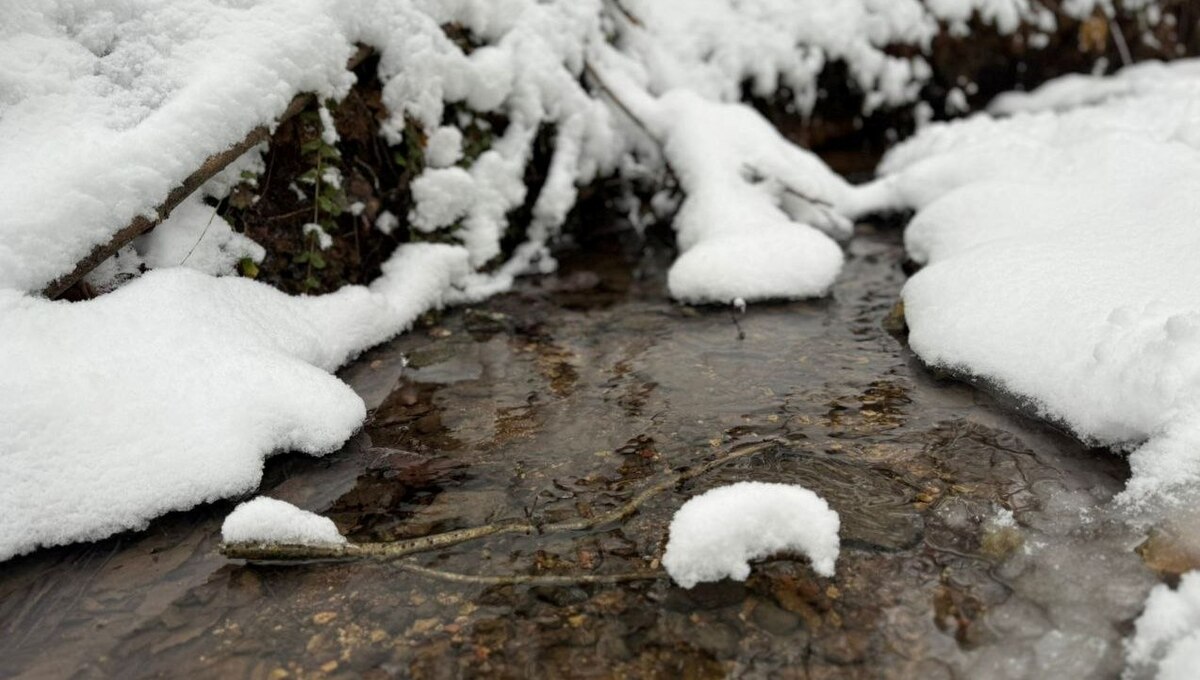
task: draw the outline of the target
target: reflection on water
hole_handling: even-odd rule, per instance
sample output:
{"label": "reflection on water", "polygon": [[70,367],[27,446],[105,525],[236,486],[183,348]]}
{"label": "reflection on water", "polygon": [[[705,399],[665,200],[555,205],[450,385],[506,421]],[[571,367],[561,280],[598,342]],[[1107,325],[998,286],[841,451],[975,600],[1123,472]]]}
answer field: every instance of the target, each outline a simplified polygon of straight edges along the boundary
{"label": "reflection on water", "polygon": [[715,485],[750,480],[802,483],[827,498],[842,517],[844,549],[835,579],[815,578],[804,559],[777,558],[757,565],[747,583],[720,582],[684,592],[665,581],[579,587],[483,586],[432,581],[376,563],[246,567],[215,554],[219,523],[231,502],[165,517],[145,531],[94,544],[49,550],[5,564],[0,579],[0,675],[24,677],[176,676],[186,667],[188,677],[882,677],[1020,677],[1032,674],[1111,675],[1120,670],[1120,639],[1155,578],[1132,549],[1142,539],[1095,509],[1120,488],[1127,473],[1117,457],[1090,450],[1008,412],[968,386],[934,380],[882,326],[904,281],[898,233],[860,227],[842,280],[829,300],[751,307],[735,326],[729,309],[679,307],[664,298],[662,259],[652,253],[633,261],[619,249],[567,256],[561,273],[474,308],[449,311],[343,371],[374,410],[365,431],[326,460],[286,455],[269,462],[264,490],[324,514],[355,540],[393,540],[513,518],[565,521],[611,509],[666,472],[709,460],[731,446],[769,436],[781,441],[768,452],[737,461],[655,498],[621,526],[573,534],[498,537],[423,556],[422,564],[466,573],[605,573],[656,568],[672,512],[687,498]]}

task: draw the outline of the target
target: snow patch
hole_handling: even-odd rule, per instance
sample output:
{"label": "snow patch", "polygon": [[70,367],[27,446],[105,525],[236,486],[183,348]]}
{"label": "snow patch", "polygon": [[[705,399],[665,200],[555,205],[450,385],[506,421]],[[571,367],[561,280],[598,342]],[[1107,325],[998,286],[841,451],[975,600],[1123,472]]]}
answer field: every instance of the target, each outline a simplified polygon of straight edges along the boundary
{"label": "snow patch", "polygon": [[822,498],[802,486],[754,482],[741,482],[708,491],[687,501],[676,513],[670,525],[668,542],[662,563],[673,580],[684,588],[690,588],[699,583],[724,579],[745,580],[750,572],[750,561],[785,552],[798,552],[809,556],[815,573],[832,578],[839,551],[839,517]]}
{"label": "snow patch", "polygon": [[331,519],[301,509],[287,502],[261,496],[241,504],[227,516],[222,526],[222,539],[227,543],[244,543],[310,545],[339,545],[347,542]]}
{"label": "snow patch", "polygon": [[406,329],[420,313],[443,304],[451,288],[467,272],[466,251],[457,247],[429,244],[404,245],[383,267],[383,275],[369,287],[349,286],[320,297],[291,297],[260,283],[236,277],[214,278],[186,268],[157,269],[107,295],[82,303],[56,302],[0,289],[0,316],[6,323],[0,338],[0,394],[21,396],[0,400],[0,477],[5,480],[5,493],[0,494],[0,561],[42,546],[99,539],[125,529],[140,528],[157,515],[253,490],[261,479],[264,457],[289,449],[321,456],[337,449],[359,428],[366,414],[363,402],[349,387],[329,373],[365,349]]}

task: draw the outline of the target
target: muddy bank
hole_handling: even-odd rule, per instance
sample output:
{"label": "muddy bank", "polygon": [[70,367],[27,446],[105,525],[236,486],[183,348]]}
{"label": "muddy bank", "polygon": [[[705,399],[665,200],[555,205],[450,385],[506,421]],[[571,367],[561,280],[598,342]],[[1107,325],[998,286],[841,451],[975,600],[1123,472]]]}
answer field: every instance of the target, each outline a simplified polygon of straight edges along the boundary
{"label": "muddy bank", "polygon": [[475,307],[452,310],[355,362],[343,374],[375,410],[364,432],[325,460],[286,455],[270,461],[262,491],[332,517],[344,533],[358,540],[394,540],[516,517],[550,522],[592,515],[615,506],[667,473],[706,461],[740,444],[776,436],[780,444],[659,495],[621,526],[568,534],[497,537],[420,557],[425,566],[468,574],[601,574],[657,568],[672,513],[684,500],[715,485],[742,480],[801,483],[825,497],[842,516],[844,549],[834,579],[816,578],[803,558],[778,558],[756,565],[747,583],[722,582],[684,591],[663,580],[633,584],[550,587],[448,584],[371,563],[293,566],[245,566],[216,555],[220,521],[233,504],[221,503],[157,520],[147,531],[92,544],[55,549],[10,561],[0,575],[0,675],[7,677],[169,677],[188,667],[190,677],[1011,677],[1051,671],[1096,677],[1116,675],[1121,663],[1119,642],[1155,578],[1132,549],[1142,539],[1096,509],[1122,487],[1127,471],[1117,456],[1084,448],[1046,427],[1018,417],[967,385],[933,379],[883,326],[904,279],[899,231],[860,225],[841,281],[827,300],[755,306],[735,320],[729,309],[680,307],[666,300],[662,278],[671,255],[665,247],[618,246],[612,237],[565,256],[561,272]]}

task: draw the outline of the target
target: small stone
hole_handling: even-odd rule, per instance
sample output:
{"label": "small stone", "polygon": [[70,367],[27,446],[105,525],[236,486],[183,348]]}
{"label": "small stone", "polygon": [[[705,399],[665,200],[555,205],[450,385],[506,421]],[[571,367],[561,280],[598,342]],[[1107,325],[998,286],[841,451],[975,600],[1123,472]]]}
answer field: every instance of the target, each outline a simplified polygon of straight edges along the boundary
{"label": "small stone", "polygon": [[1200,568],[1200,548],[1195,541],[1184,540],[1173,530],[1155,528],[1150,531],[1145,541],[1134,549],[1146,565],[1158,573],[1177,576],[1194,569]]}
{"label": "small stone", "polygon": [[438,626],[439,620],[435,618],[417,619],[408,630],[410,634],[424,634],[433,630]]}
{"label": "small stone", "polygon": [[325,611],[313,615],[312,622],[318,625],[326,625],[337,618],[337,612]]}
{"label": "small stone", "polygon": [[998,559],[1008,556],[1020,548],[1024,544],[1024,539],[1020,531],[1016,527],[1000,526],[993,526],[985,530],[981,538],[980,553]]}
{"label": "small stone", "polygon": [[800,625],[800,617],[777,606],[768,602],[760,602],[753,608],[752,619],[757,626],[774,635],[786,635],[797,629]]}
{"label": "small stone", "polygon": [[882,326],[886,332],[894,336],[902,336],[906,335],[908,331],[903,300],[898,300],[883,321]]}
{"label": "small stone", "polygon": [[320,667],[320,670],[326,673],[331,673],[337,669],[339,664],[337,660],[332,660],[327,662]]}

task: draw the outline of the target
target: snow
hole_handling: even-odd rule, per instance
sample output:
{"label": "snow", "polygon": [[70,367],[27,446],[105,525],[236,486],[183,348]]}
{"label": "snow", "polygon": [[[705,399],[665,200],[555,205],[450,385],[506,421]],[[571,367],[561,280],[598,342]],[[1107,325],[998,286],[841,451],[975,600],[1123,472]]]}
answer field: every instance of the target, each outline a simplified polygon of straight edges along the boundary
{"label": "snow", "polygon": [[5,493],[0,494],[0,560],[43,546],[99,539],[125,529],[140,528],[157,515],[253,490],[261,480],[263,459],[278,451],[294,450],[319,455],[336,450],[359,428],[365,416],[364,402],[346,385],[328,373],[361,351],[406,329],[419,314],[442,303],[456,280],[468,271],[462,247],[422,244],[404,246],[384,266],[384,275],[368,288],[353,285],[321,297],[291,297],[254,281],[234,277],[214,278],[186,268],[157,269],[106,295],[84,303],[53,302],[14,291],[0,291],[0,316],[6,323],[0,338],[0,394],[21,396],[0,400],[0,478],[5,479]]}
{"label": "snow", "polygon": [[176,208],[167,219],[150,232],[136,239],[133,245],[145,266],[152,269],[185,266],[207,274],[218,275],[233,274],[239,261],[245,257],[260,263],[265,256],[264,249],[246,237],[233,231],[232,227],[218,214],[216,208],[208,206],[194,194]]}
{"label": "snow", "polygon": [[391,211],[384,210],[377,217],[374,225],[380,232],[386,235],[392,234],[400,225],[399,218],[395,216]]}
{"label": "snow", "polygon": [[97,6],[89,2],[24,0],[7,9],[0,31],[0,92],[0,158],[22,160],[0,164],[0,289],[39,290],[138,215],[152,214],[156,206],[211,154],[229,148],[257,126],[275,119],[298,91],[316,91],[332,97],[347,91],[353,76],[343,69],[353,47],[319,1],[274,0],[250,6],[205,0],[169,3],[136,0]]}
{"label": "snow", "polygon": [[314,223],[307,223],[302,226],[302,232],[306,237],[315,236],[317,246],[322,250],[327,250],[333,245],[333,238],[320,224]]}
{"label": "snow", "polygon": [[668,541],[662,563],[673,580],[686,589],[702,582],[716,581],[726,578],[742,581],[750,574],[750,561],[786,552],[802,553],[811,559],[813,570],[820,575],[832,578],[839,551],[839,517],[824,500],[808,489],[795,485],[754,482],[742,482],[710,490],[687,501],[676,513],[670,525]]}
{"label": "snow", "polygon": [[310,545],[337,545],[347,543],[331,519],[301,509],[287,502],[260,496],[237,506],[226,518],[222,526],[222,539],[227,543],[244,543]]}
{"label": "snow", "polygon": [[427,165],[432,168],[444,168],[454,165],[462,158],[462,143],[463,137],[461,132],[458,128],[451,126],[443,126],[431,133],[428,138],[425,153]]}
{"label": "snow", "polygon": [[1016,113],[1000,120],[983,114],[957,123],[928,126],[888,155],[882,166],[885,177],[863,191],[860,201],[920,208],[905,232],[909,255],[926,266],[909,281],[903,292],[912,348],[927,362],[979,378],[1023,399],[1038,414],[1062,423],[1089,442],[1131,450],[1132,477],[1120,500],[1132,507],[1183,500],[1186,489],[1200,478],[1200,363],[1200,277],[1192,255],[1200,246],[1200,201],[1192,189],[1200,180],[1200,121],[1194,114],[1200,93],[1197,61],[1136,68],[1108,80],[1067,78],[1026,96],[1006,96],[994,108]]}
{"label": "snow", "polygon": [[686,195],[674,219],[680,255],[668,273],[668,288],[673,298],[694,303],[823,296],[842,268],[842,249],[826,232],[845,236],[850,224],[837,212],[838,206],[852,207],[851,186],[827,168],[815,155],[791,145],[761,116],[745,106],[710,102],[687,90],[674,90],[658,98],[649,97],[615,73],[599,77],[625,103],[641,125],[661,142],[665,159]]}
{"label": "snow", "polygon": [[1184,574],[1175,590],[1162,583],[1154,587],[1147,599],[1144,611],[1135,622],[1135,633],[1126,643],[1126,666],[1125,678],[1155,677],[1159,680],[1187,680],[1194,677],[1196,669],[1200,663],[1200,572],[1193,571]]}
{"label": "snow", "polygon": [[[545,2],[518,0],[497,3],[357,0],[339,3],[273,0],[247,3],[132,0],[112,4],[67,0],[24,0],[11,9],[0,31],[0,93],[0,157],[27,159],[0,167],[0,200],[7,208],[0,226],[0,288],[38,291],[137,215],[151,215],[160,201],[207,157],[234,144],[258,125],[269,125],[299,92],[317,92],[322,102],[345,95],[354,78],[343,66],[360,42],[378,50],[389,141],[399,143],[408,116],[428,129],[427,169],[414,185],[413,226],[428,231],[454,228],[477,268],[496,259],[509,212],[527,199],[523,177],[536,130],[547,125],[559,129],[550,176],[536,204],[529,242],[500,277],[548,270],[546,240],[553,238],[576,200],[576,186],[625,167],[621,160],[635,154],[654,167],[656,153],[637,130],[579,81],[586,61],[618,60],[647,94],[657,97],[684,87],[707,101],[735,105],[748,78],[762,94],[787,85],[809,109],[816,96],[816,78],[828,62],[841,58],[874,105],[912,101],[930,71],[921,57],[890,57],[883,45],[928,43],[937,30],[936,17],[914,0],[887,3],[853,0],[844,3],[707,0],[676,7],[641,1],[627,3],[635,22],[601,0]],[[447,105],[462,103],[481,113],[502,112],[510,122],[506,132],[466,169],[453,167],[461,158],[461,132],[441,123]],[[467,54],[440,28],[454,22],[486,43]],[[330,112],[319,107],[325,143],[337,142]],[[797,295],[821,294],[821,286],[810,285]]]}

